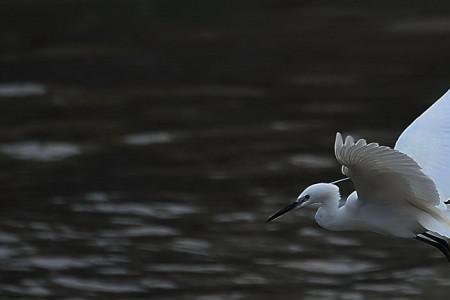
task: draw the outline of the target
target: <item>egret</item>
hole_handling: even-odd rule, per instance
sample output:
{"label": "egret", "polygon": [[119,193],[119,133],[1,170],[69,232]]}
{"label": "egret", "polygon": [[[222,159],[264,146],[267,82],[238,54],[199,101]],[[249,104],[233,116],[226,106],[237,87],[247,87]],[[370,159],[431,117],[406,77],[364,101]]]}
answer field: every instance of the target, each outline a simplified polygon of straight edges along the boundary
{"label": "egret", "polygon": [[[334,153],[337,160],[342,166],[341,171],[347,178],[330,183],[317,183],[306,188],[293,203],[273,214],[266,222],[269,222],[294,209],[309,206],[319,207],[314,217],[318,225],[328,230],[338,231],[351,230],[364,230],[402,238],[412,238],[430,245],[440,250],[450,263],[450,248],[445,238],[450,238],[450,212],[447,208],[450,196],[450,89],[402,132],[394,147],[381,146],[377,143],[368,143],[363,139],[356,141],[349,135],[344,141],[341,134],[337,132],[334,147]],[[348,179],[352,180],[355,190],[347,197],[342,197],[337,183]]]}

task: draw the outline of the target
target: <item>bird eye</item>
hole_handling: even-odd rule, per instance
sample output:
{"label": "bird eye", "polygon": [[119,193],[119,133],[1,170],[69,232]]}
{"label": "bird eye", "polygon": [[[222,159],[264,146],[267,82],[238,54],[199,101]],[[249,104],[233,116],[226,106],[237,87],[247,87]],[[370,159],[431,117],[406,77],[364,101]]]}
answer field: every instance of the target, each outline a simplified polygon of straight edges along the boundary
{"label": "bird eye", "polygon": [[304,198],[308,200],[310,197],[310,195],[305,195],[305,197]]}

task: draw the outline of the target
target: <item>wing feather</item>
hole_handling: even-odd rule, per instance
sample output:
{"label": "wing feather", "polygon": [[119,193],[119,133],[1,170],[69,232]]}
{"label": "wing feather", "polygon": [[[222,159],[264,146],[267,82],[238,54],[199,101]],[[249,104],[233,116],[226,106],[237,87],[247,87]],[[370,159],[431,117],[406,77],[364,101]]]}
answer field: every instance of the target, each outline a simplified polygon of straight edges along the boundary
{"label": "wing feather", "polygon": [[367,144],[365,140],[360,140],[355,143],[351,137],[347,137],[344,144],[341,134],[337,132],[335,144],[335,155],[337,160],[342,164],[345,175],[349,176],[353,182],[359,197],[363,201],[382,201],[388,204],[392,204],[397,200],[396,204],[409,203],[422,208],[436,206],[440,203],[439,195],[433,180],[424,173],[416,162],[407,155],[391,148],[373,143]]}
{"label": "wing feather", "polygon": [[439,192],[442,202],[450,197],[450,89],[429,108],[408,126],[400,136],[394,148],[404,153],[416,161],[419,166],[423,169],[423,172],[433,179]]}

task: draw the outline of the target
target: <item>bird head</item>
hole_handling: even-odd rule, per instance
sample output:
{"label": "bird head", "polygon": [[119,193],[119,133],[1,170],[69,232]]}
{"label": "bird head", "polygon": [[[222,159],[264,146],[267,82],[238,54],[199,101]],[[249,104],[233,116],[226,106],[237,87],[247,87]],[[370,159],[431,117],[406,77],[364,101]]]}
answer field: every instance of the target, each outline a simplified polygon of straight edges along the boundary
{"label": "bird head", "polygon": [[290,204],[284,208],[278,211],[267,219],[266,223],[271,221],[292,210],[296,208],[299,208],[307,206],[319,206],[319,207],[331,199],[335,200],[340,198],[339,189],[335,184],[331,183],[318,183],[310,186],[303,190],[294,202]]}

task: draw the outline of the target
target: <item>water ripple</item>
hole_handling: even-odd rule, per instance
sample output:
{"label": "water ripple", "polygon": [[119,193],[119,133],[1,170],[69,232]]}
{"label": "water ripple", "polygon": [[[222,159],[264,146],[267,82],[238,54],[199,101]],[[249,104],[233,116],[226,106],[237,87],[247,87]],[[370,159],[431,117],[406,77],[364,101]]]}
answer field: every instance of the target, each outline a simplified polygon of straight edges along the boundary
{"label": "water ripple", "polygon": [[303,168],[315,168],[313,169],[322,168],[330,168],[337,165],[334,159],[330,156],[322,156],[310,154],[297,154],[290,157],[289,160],[293,165],[302,167]]}
{"label": "water ripple", "polygon": [[129,283],[121,282],[112,282],[96,280],[66,276],[62,276],[52,279],[53,283],[61,286],[67,288],[80,290],[85,291],[98,292],[121,293],[131,293],[142,292],[145,290],[138,285]]}
{"label": "water ripple", "polygon": [[82,153],[81,147],[77,145],[69,143],[57,142],[35,142],[30,141],[26,142],[22,142],[7,144],[0,145],[0,152],[14,158],[24,160],[33,160],[46,162],[51,161],[56,161],[71,157]]}
{"label": "water ripple", "polygon": [[257,274],[251,273],[244,273],[246,274],[242,274],[239,276],[235,277],[232,279],[233,283],[240,285],[260,285],[265,284],[269,281],[263,277]]}
{"label": "water ripple", "polygon": [[133,237],[156,236],[171,236],[180,234],[176,229],[166,226],[158,225],[147,225],[145,226],[138,226],[130,228],[117,230],[112,230],[102,231],[100,234],[105,237],[119,237],[117,236],[126,237]]}
{"label": "water ripple", "polygon": [[81,260],[68,257],[41,257],[37,256],[29,259],[29,264],[34,267],[47,269],[52,270],[60,270],[76,268],[83,268],[88,267],[89,263],[81,261]]}
{"label": "water ripple", "polygon": [[352,287],[356,290],[365,291],[378,292],[399,293],[403,294],[416,295],[420,294],[420,291],[412,286],[411,285],[395,283],[366,283],[364,284],[360,283],[362,284],[357,284]]}
{"label": "water ripple", "polygon": [[229,266],[224,265],[220,264],[153,264],[145,268],[149,271],[156,272],[171,273],[176,272],[199,273],[219,273],[230,272],[234,270]]}
{"label": "water ripple", "polygon": [[163,143],[167,143],[171,142],[175,139],[175,135],[171,134],[167,132],[153,132],[151,133],[146,133],[132,134],[128,135],[123,138],[123,141],[125,144],[137,146],[144,145],[158,144]]}
{"label": "water ripple", "polygon": [[141,280],[140,279],[140,284],[145,287],[152,289],[175,289],[179,287],[174,283],[170,281],[166,280],[163,280],[155,278],[145,278]]}
{"label": "water ripple", "polygon": [[230,222],[228,223],[243,222],[251,222],[255,221],[256,217],[254,214],[243,212],[237,212],[233,213],[221,214],[214,217],[214,221],[217,222],[221,223],[225,223]]}
{"label": "water ripple", "polygon": [[288,261],[281,264],[281,266],[287,268],[300,270],[314,273],[318,273],[334,275],[345,275],[366,272],[374,269],[375,265],[372,263],[347,259],[308,259],[301,261]]}
{"label": "water ripple", "polygon": [[172,243],[171,248],[175,250],[176,251],[194,254],[207,255],[209,254],[209,251],[211,247],[211,244],[205,240],[195,239],[181,238],[177,239]]}
{"label": "water ripple", "polygon": [[429,18],[431,19],[405,20],[393,23],[388,27],[389,31],[395,32],[406,33],[422,34],[445,33],[450,33],[450,20],[447,18]]}
{"label": "water ripple", "polygon": [[47,87],[41,84],[33,83],[2,83],[0,86],[0,97],[24,97],[41,96],[47,94]]}
{"label": "water ripple", "polygon": [[199,211],[192,206],[172,203],[155,203],[147,204],[128,202],[130,203],[101,203],[89,204],[77,203],[73,205],[73,210],[79,212],[98,212],[108,214],[118,214],[155,217],[161,219],[168,219],[175,218],[181,215],[191,214]]}

